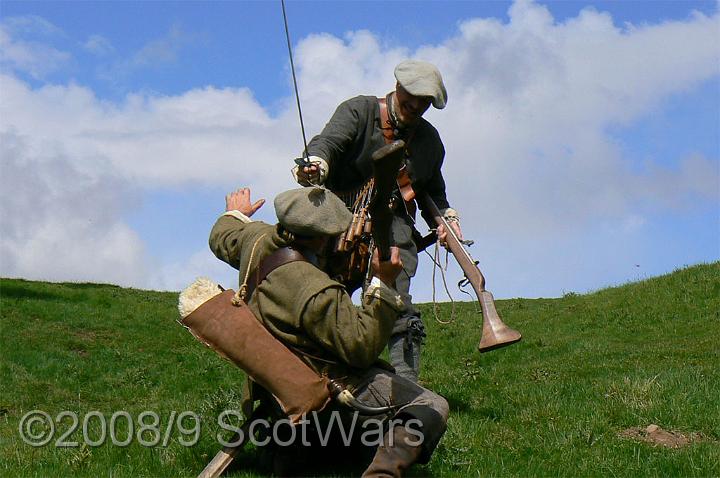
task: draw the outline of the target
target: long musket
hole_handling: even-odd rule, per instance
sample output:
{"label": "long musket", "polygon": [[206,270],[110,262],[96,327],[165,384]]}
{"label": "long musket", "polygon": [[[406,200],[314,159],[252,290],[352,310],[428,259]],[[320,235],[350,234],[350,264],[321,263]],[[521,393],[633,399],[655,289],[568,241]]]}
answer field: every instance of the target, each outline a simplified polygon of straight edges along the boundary
{"label": "long musket", "polygon": [[375,151],[372,155],[372,159],[374,187],[374,195],[370,202],[369,209],[372,220],[372,234],[373,240],[378,249],[380,261],[386,261],[390,259],[390,247],[392,243],[392,234],[391,229],[393,218],[393,213],[389,207],[389,203],[396,185],[396,179],[403,159],[405,144],[404,140],[396,140]]}
{"label": "long musket", "polygon": [[509,345],[520,341],[522,337],[520,333],[504,324],[497,312],[492,294],[485,289],[485,279],[477,264],[464,247],[452,228],[444,218],[435,203],[426,192],[416,198],[422,210],[430,214],[438,226],[442,225],[447,233],[447,247],[452,253],[473,288],[481,306],[483,318],[483,327],[481,340],[478,347],[479,352],[485,352]]}

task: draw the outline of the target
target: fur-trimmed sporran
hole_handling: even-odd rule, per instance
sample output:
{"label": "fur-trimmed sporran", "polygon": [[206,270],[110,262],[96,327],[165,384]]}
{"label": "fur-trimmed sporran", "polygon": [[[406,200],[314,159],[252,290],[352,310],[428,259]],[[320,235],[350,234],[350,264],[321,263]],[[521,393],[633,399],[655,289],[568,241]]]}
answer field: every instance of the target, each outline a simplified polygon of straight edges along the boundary
{"label": "fur-trimmed sporran", "polygon": [[[330,400],[327,378],[320,376],[272,335],[257,319],[245,303],[240,301],[238,306],[232,304],[235,291],[228,289],[205,301],[180,321],[200,341],[245,371],[250,378],[271,393],[277,400],[282,409],[293,423],[299,422],[303,414],[323,409]],[[187,299],[187,293],[197,284],[193,284],[181,294],[180,301],[181,315],[183,310],[183,304],[197,299],[193,298]]]}

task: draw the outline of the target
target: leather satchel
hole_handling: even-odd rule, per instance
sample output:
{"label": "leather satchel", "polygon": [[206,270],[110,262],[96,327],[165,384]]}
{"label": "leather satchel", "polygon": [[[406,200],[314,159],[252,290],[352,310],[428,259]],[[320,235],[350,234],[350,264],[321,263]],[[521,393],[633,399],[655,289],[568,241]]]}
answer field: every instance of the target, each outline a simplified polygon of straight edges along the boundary
{"label": "leather satchel", "polygon": [[[242,369],[251,379],[273,395],[284,412],[293,423],[299,422],[304,414],[323,409],[330,400],[329,383],[327,377],[319,375],[266,329],[259,321],[244,301],[238,297],[234,290],[228,289],[216,295],[203,303],[180,322],[201,342],[214,350],[220,355]],[[256,277],[261,281],[273,269],[299,258],[292,258],[286,251],[277,253],[285,256],[283,260],[273,260],[273,255],[267,257],[263,262],[274,263],[275,267],[262,269]],[[262,268],[262,262],[257,269]]]}

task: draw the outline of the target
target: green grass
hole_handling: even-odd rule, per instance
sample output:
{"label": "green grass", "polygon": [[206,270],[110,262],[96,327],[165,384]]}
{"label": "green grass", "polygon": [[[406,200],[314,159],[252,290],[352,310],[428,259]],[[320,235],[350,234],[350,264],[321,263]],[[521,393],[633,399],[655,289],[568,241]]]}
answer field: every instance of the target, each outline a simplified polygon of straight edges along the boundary
{"label": "green grass", "polygon": [[[422,373],[423,384],[445,396],[452,406],[448,431],[430,464],[414,468],[410,476],[720,476],[720,262],[687,268],[665,276],[584,295],[569,294],[559,299],[513,299],[496,303],[505,322],[524,333],[522,343],[482,355],[476,351],[482,321],[474,303],[457,303],[457,318],[447,326],[433,320],[431,304],[421,305],[428,330]],[[239,408],[241,375],[239,371],[202,346],[175,322],[177,294],[142,291],[95,284],[56,284],[5,279],[0,280],[0,476],[195,476],[217,451],[215,416],[225,408]],[[180,445],[176,431],[167,447],[144,448],[135,440],[128,446],[30,447],[19,438],[19,418],[37,408],[55,416],[64,409],[76,412],[80,418],[97,409],[107,417],[123,409],[135,417],[144,410],[156,411],[162,418],[162,433],[171,411],[193,410],[204,420],[199,443],[191,448]],[[624,429],[654,424],[686,434],[699,433],[702,439],[678,450],[656,447],[618,436]],[[258,476],[263,469],[257,452],[249,448],[237,460],[244,465],[231,476]],[[69,417],[58,423],[55,439],[70,426]],[[442,320],[450,318],[450,304],[439,307]],[[90,437],[98,437],[100,432],[96,422],[90,425]],[[83,441],[80,428],[68,440]]]}

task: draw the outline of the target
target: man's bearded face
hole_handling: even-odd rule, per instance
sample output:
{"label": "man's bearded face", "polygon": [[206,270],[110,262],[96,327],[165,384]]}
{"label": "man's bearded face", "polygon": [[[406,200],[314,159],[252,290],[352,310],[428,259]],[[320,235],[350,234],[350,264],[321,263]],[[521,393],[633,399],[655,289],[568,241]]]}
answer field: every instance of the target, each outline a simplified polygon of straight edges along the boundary
{"label": "man's bearded face", "polygon": [[432,98],[428,97],[414,96],[408,92],[397,82],[396,89],[396,96],[398,104],[397,113],[399,119],[404,125],[411,126],[418,122],[422,116],[431,104]]}

